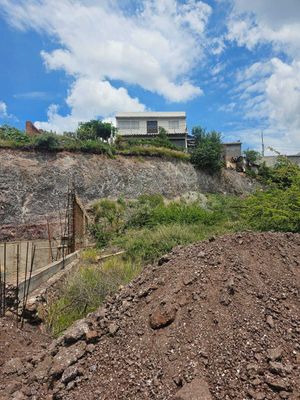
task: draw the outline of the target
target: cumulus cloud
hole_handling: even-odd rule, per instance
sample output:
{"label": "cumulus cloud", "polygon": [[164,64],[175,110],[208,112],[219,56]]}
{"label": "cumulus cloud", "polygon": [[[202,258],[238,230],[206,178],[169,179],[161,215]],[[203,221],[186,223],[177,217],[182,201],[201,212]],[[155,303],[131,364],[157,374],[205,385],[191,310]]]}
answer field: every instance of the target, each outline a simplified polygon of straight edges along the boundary
{"label": "cumulus cloud", "polygon": [[8,116],[7,110],[7,106],[5,102],[1,101],[0,102],[0,118],[7,118]]}
{"label": "cumulus cloud", "polygon": [[[86,80],[97,83],[98,94],[91,97],[98,102],[91,107],[94,111],[98,104],[97,114],[108,118],[114,111],[128,109],[128,103],[136,110],[144,107],[135,99],[129,100],[129,95],[123,91],[116,92],[109,82],[117,80],[130,85],[138,85],[144,89],[159,94],[169,101],[180,102],[186,101],[202,94],[201,88],[192,81],[191,74],[203,55],[205,44],[205,29],[212,10],[210,6],[200,0],[143,0],[137,3],[131,1],[131,11],[127,13],[122,0],[86,0],[43,0],[0,0],[0,3],[8,21],[16,28],[24,30],[32,29],[45,33],[55,39],[59,45],[55,50],[40,52],[47,70],[62,70],[76,79],[66,103],[72,107],[70,115],[58,120],[66,122],[82,117],[76,114],[80,110],[72,104],[73,92]],[[48,113],[52,121],[60,116],[51,108]],[[121,94],[121,98],[125,100],[124,104],[117,100],[116,93]],[[86,110],[87,118],[96,113]],[[101,96],[109,100],[99,102]],[[99,96],[99,89],[106,91]],[[106,96],[109,89],[110,95]]]}
{"label": "cumulus cloud", "polygon": [[247,1],[249,0],[233,0],[233,10],[230,16],[228,24],[228,38],[235,41],[240,45],[246,46],[247,48],[252,49],[259,44],[271,44],[275,50],[282,51],[288,54],[292,57],[300,57],[300,4],[299,0],[277,0],[272,2],[257,0]]}
{"label": "cumulus cloud", "polygon": [[78,78],[71,87],[69,94],[66,100],[67,105],[71,108],[71,113],[66,116],[60,115],[58,105],[51,105],[48,110],[48,122],[36,121],[36,126],[45,130],[52,130],[62,132],[76,129],[78,122],[98,118],[100,109],[103,117],[119,110],[128,111],[136,110],[137,111],[145,111],[145,106],[139,103],[138,99],[131,98],[125,88],[114,88],[108,81],[100,81],[87,78]]}
{"label": "cumulus cloud", "polygon": [[[280,0],[270,3],[259,0],[248,1],[244,0],[232,0],[233,8],[228,21],[228,32],[227,39],[236,42],[239,46],[243,46],[254,52],[258,46],[269,45],[273,48],[272,56],[268,59],[254,63],[237,73],[237,90],[240,107],[246,119],[255,120],[265,128],[267,145],[276,148],[285,153],[292,153],[300,149],[300,21],[300,2],[296,0]],[[256,133],[247,138],[254,143],[258,143],[260,134]]]}

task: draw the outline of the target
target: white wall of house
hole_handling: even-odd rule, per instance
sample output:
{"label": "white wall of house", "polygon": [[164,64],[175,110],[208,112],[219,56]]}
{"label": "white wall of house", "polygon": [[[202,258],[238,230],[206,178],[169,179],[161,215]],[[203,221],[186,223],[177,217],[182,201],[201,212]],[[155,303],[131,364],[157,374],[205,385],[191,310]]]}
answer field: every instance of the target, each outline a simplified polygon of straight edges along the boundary
{"label": "white wall of house", "polygon": [[[157,135],[159,127],[163,127],[169,134],[176,134],[180,133],[184,134],[187,132],[186,119],[185,113],[120,113],[116,117],[118,132],[121,135],[129,136],[142,135]],[[149,124],[155,127],[155,120],[157,123],[157,132],[149,132],[148,128]]]}

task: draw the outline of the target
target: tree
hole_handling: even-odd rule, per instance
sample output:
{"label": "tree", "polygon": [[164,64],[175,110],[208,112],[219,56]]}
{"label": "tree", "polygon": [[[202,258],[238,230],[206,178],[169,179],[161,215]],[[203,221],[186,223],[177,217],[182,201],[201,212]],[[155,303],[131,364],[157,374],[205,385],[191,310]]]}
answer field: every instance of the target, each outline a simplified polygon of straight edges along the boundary
{"label": "tree", "polygon": [[107,141],[110,137],[115,135],[116,131],[116,129],[111,123],[103,122],[99,120],[90,120],[92,121],[78,123],[80,124],[79,125],[76,132],[77,134],[78,139],[83,140],[96,140],[101,139]]}
{"label": "tree", "polygon": [[192,129],[192,133],[195,137],[195,147],[191,155],[191,161],[196,167],[200,168],[205,169],[214,173],[218,171],[222,168],[223,164],[222,155],[223,147],[221,141],[221,134],[215,131],[208,132],[201,127],[197,126]]}

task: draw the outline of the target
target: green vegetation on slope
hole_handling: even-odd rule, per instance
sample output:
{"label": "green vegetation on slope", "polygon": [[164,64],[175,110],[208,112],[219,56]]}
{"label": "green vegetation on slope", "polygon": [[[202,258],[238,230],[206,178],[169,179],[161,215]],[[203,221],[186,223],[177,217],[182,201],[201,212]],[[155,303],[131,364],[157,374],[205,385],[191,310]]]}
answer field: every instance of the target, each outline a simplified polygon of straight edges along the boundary
{"label": "green vegetation on slope", "polygon": [[110,124],[95,120],[84,123],[80,123],[76,132],[66,132],[62,135],[51,132],[44,132],[37,136],[31,137],[24,132],[6,125],[0,126],[0,148],[5,148],[54,152],[64,151],[103,154],[112,157],[115,155],[136,156],[140,157],[145,156],[158,157],[168,159],[176,159],[184,161],[190,161],[190,155],[175,146],[170,142],[165,132],[161,130],[157,138],[150,140],[130,140],[125,142],[122,138],[117,138],[114,144],[109,144],[107,141],[111,133],[114,137],[116,133],[116,129]]}
{"label": "green vegetation on slope", "polygon": [[[275,168],[264,168],[264,174],[259,177],[266,185],[265,190],[261,189],[245,198],[225,195],[209,195],[207,204],[202,204],[201,198],[190,203],[183,200],[166,202],[160,195],[144,195],[133,201],[102,199],[94,205],[95,223],[92,229],[98,248],[85,250],[84,257],[89,266],[84,266],[68,281],[60,299],[50,306],[47,321],[49,327],[55,336],[77,319],[98,307],[106,295],[115,292],[119,286],[128,282],[138,274],[142,266],[154,261],[178,245],[185,245],[226,233],[248,229],[264,231],[270,230],[300,232],[300,169],[281,157]],[[116,258],[101,265],[96,263],[98,251],[107,246],[117,247],[126,251],[123,257]]]}

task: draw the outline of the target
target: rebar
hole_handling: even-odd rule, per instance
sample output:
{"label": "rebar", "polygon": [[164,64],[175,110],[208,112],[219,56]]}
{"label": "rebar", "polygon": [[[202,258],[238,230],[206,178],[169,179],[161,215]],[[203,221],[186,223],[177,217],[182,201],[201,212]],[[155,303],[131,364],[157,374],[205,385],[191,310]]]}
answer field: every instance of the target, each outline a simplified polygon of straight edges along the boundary
{"label": "rebar", "polygon": [[18,328],[19,308],[19,280],[20,254],[20,244],[17,244],[17,258],[16,269],[17,267],[16,274],[16,284],[15,297],[15,301],[16,319],[16,324]]}
{"label": "rebar", "polygon": [[27,282],[27,287],[24,288],[25,298],[24,306],[23,310],[22,315],[23,320],[22,321],[24,325],[24,315],[27,302],[29,293],[30,286],[32,275],[33,268],[35,255],[36,247],[36,246],[32,244],[31,264],[30,267],[29,278]]}
{"label": "rebar", "polygon": [[25,301],[26,287],[27,279],[28,265],[29,247],[29,242],[27,242],[26,251],[25,269],[25,278],[24,283],[23,298],[23,302],[21,316],[21,328],[23,328],[24,322],[24,315],[26,306]]}

